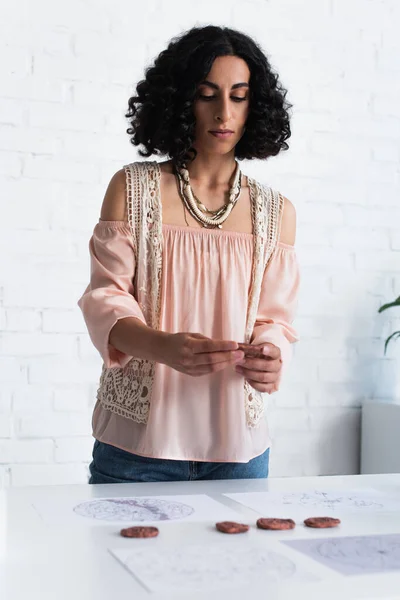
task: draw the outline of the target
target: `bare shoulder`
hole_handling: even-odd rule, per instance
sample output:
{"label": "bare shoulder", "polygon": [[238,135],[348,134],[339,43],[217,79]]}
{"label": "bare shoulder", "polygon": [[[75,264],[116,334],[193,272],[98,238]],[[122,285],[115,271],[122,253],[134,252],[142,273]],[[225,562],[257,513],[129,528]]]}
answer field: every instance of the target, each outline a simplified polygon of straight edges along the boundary
{"label": "bare shoulder", "polygon": [[100,219],[107,221],[127,221],[128,219],[126,196],[126,177],[124,169],[121,169],[114,174],[111,179],[106,190],[102,205]]}
{"label": "bare shoulder", "polygon": [[296,210],[293,204],[290,200],[283,196],[283,206],[282,215],[280,236],[279,241],[285,244],[291,245],[295,246],[296,232]]}

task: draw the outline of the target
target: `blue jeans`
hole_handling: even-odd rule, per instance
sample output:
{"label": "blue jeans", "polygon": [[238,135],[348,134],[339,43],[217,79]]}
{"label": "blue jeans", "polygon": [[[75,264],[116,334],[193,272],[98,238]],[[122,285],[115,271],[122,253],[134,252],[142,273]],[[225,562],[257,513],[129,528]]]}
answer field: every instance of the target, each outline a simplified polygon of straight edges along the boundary
{"label": "blue jeans", "polygon": [[89,467],[90,475],[89,484],[151,482],[202,480],[265,478],[268,477],[269,461],[269,450],[245,463],[217,462],[207,462],[161,459],[145,457],[130,453],[108,444],[95,440],[93,450],[93,459]]}

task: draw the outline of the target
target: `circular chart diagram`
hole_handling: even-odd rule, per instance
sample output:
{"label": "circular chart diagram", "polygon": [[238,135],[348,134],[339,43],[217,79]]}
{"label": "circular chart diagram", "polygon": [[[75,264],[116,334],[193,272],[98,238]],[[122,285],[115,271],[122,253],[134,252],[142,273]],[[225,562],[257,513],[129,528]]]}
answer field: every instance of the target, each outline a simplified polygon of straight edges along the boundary
{"label": "circular chart diagram", "polygon": [[343,564],[347,566],[351,565],[359,570],[380,571],[396,570],[400,569],[400,536],[362,536],[345,538],[330,539],[320,543],[316,550],[320,557],[328,560],[333,563]]}
{"label": "circular chart diagram", "polygon": [[137,497],[135,498],[105,498],[83,502],[74,507],[74,512],[78,515],[88,518],[107,521],[139,522],[150,521],[163,521],[181,519],[189,516],[194,512],[194,508],[186,504],[162,499],[158,499],[143,497]]}
{"label": "circular chart diagram", "polygon": [[155,551],[151,553],[151,560],[148,552],[138,550],[131,553],[124,562],[125,566],[140,579],[147,588],[152,591],[162,590],[171,592],[181,590],[205,591],[240,585],[246,585],[250,582],[264,580],[270,584],[292,579],[297,575],[296,565],[288,558],[276,552],[267,549],[232,546],[221,546],[213,547],[190,546],[183,548],[170,548],[168,553],[161,551]]}

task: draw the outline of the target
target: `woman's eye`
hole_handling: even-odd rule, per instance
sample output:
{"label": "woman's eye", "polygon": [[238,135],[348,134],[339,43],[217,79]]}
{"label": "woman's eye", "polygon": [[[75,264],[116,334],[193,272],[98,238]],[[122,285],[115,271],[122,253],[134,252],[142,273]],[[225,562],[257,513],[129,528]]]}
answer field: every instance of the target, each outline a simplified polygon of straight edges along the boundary
{"label": "woman's eye", "polygon": [[[211,96],[201,95],[200,93],[199,98],[205,101],[210,101],[216,98],[216,96]],[[242,102],[246,100],[248,98],[244,97],[231,97],[231,99],[235,102]]]}

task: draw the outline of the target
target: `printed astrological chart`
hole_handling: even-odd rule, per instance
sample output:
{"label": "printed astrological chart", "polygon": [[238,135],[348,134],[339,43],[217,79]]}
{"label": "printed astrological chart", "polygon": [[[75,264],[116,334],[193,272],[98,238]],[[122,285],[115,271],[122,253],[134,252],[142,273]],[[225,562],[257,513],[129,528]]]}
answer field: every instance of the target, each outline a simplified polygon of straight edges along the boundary
{"label": "printed astrological chart", "polygon": [[225,494],[230,498],[269,517],[285,517],[286,513],[292,517],[302,518],[317,515],[329,515],[351,513],[374,513],[400,511],[400,500],[394,497],[389,496],[371,489],[351,491],[332,491],[314,490],[302,492],[254,492]]}
{"label": "printed astrological chart", "polygon": [[345,575],[356,575],[372,573],[379,573],[400,570],[400,534],[387,534],[383,535],[339,537],[333,538],[293,540],[282,542],[287,545],[315,560]]}
{"label": "printed astrological chart", "polygon": [[112,523],[126,524],[164,522],[185,521],[207,521],[213,523],[219,520],[237,520],[238,515],[236,511],[206,495],[145,496],[92,498],[82,501],[82,495],[74,494],[63,496],[59,494],[55,497],[50,493],[33,503],[33,507],[41,519],[49,524],[103,526]]}
{"label": "printed astrological chart", "polygon": [[252,586],[256,583],[262,581],[264,586],[284,582],[304,582],[317,581],[316,577],[299,568],[292,559],[274,550],[252,546],[243,539],[241,544],[225,544],[191,545],[180,548],[156,549],[142,549],[138,547],[134,549],[110,549],[111,554],[150,592],[175,593],[179,592],[210,591],[241,586]]}
{"label": "printed astrological chart", "polygon": [[179,502],[157,498],[146,497],[144,498],[139,497],[135,498],[109,498],[93,500],[82,503],[74,507],[74,512],[78,515],[89,518],[110,521],[138,522],[151,521],[165,521],[185,518],[193,514],[195,510],[192,506]]}

